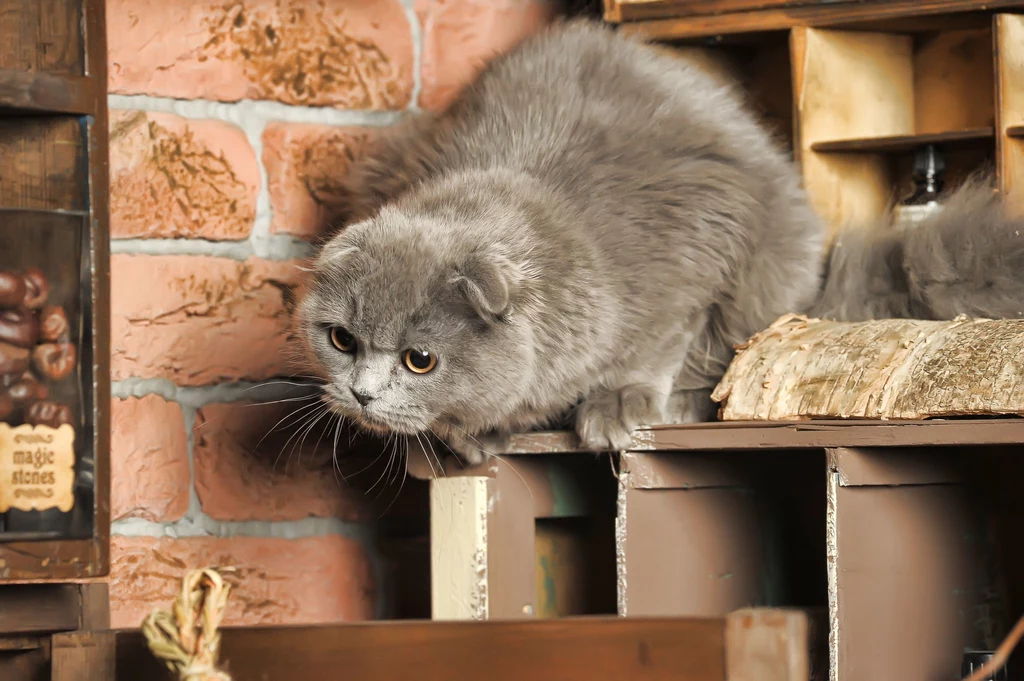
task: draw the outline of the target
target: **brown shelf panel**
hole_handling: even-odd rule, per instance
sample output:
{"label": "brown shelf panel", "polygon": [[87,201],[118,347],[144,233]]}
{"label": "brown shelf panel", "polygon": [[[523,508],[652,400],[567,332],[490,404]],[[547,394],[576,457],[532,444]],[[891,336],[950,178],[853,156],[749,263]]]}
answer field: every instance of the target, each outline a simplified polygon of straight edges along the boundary
{"label": "brown shelf panel", "polygon": [[912,151],[924,145],[931,144],[944,147],[961,147],[994,140],[994,130],[991,126],[942,133],[840,140],[813,143],[810,150],[820,153],[898,153]]}
{"label": "brown shelf panel", "polygon": [[949,17],[951,26],[965,28],[964,19],[966,13],[973,11],[989,11],[1020,6],[1020,0],[965,0],[956,3],[956,9],[952,10],[950,0],[889,0],[885,2],[813,3],[781,8],[768,8],[756,10],[626,22],[621,23],[623,32],[659,40],[680,40],[706,37],[788,30],[799,26],[822,27],[869,27],[880,30],[886,25],[908,19],[919,25],[927,17]]}
{"label": "brown shelf panel", "polygon": [[1009,126],[1006,130],[1006,136],[1013,138],[1024,138],[1024,125],[1017,125],[1015,126]]}
{"label": "brown shelf panel", "polygon": [[[683,450],[741,450],[855,447],[900,447],[958,445],[1000,445],[1024,443],[1024,419],[1014,418],[914,421],[833,421],[704,423],[672,426],[658,426],[636,432],[632,451]],[[574,433],[565,430],[515,435],[508,454],[543,454],[581,451]]]}
{"label": "brown shelf panel", "polygon": [[57,75],[40,72],[21,71],[10,69],[0,69],[0,110],[17,112],[21,111],[89,115],[95,115],[99,104],[99,97],[103,90],[94,77],[69,75]]}

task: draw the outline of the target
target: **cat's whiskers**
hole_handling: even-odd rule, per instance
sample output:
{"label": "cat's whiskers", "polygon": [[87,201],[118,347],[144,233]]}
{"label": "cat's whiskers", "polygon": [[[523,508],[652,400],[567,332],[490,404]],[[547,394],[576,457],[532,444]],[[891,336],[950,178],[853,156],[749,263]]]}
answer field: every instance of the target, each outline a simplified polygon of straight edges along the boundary
{"label": "cat's whiskers", "polygon": [[517,475],[527,489],[532,500],[534,497],[532,490],[522,474],[518,470],[512,463],[500,455],[496,453],[487,452],[479,441],[465,430],[453,424],[452,427],[462,432],[464,436],[473,441],[482,452],[496,459],[497,461],[506,465]]}
{"label": "cat's whiskers", "polygon": [[329,411],[326,405],[322,405],[320,410],[311,412],[306,416],[306,420],[289,437],[282,448],[282,451],[294,438],[294,442],[286,460],[286,472],[297,445],[299,449],[299,457],[298,461],[301,466],[301,455],[305,440],[311,430]]}
{"label": "cat's whiskers", "polygon": [[402,473],[402,477],[398,491],[395,496],[378,518],[383,518],[400,496],[404,488],[405,481],[408,476],[409,439],[407,435],[403,437],[406,447],[404,457],[404,469]]}
{"label": "cat's whiskers", "polygon": [[[297,415],[302,412],[307,411],[316,407],[318,403],[312,403],[300,407],[290,412],[277,421],[264,435],[257,443],[253,450],[257,452],[260,446],[272,432],[274,432],[286,420]],[[282,450],[275,459],[274,468],[275,470],[283,452],[283,446]]]}

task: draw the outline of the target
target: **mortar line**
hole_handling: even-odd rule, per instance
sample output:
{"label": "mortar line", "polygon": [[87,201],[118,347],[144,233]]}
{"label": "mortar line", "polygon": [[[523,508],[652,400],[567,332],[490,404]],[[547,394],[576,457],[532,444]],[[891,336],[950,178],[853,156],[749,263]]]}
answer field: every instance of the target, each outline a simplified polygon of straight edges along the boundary
{"label": "mortar line", "polygon": [[192,119],[214,119],[237,123],[248,120],[358,127],[380,127],[390,125],[398,121],[403,115],[401,111],[389,110],[350,110],[285,104],[277,101],[244,99],[234,102],[223,102],[205,99],[180,99],[140,94],[130,95],[108,94],[108,107],[112,109],[130,109],[161,113],[169,113]]}
{"label": "mortar line", "polygon": [[419,100],[423,85],[422,70],[424,42],[423,37],[423,27],[415,8],[415,0],[402,0],[411,33],[413,49],[413,86],[409,107],[410,111],[419,111]]}

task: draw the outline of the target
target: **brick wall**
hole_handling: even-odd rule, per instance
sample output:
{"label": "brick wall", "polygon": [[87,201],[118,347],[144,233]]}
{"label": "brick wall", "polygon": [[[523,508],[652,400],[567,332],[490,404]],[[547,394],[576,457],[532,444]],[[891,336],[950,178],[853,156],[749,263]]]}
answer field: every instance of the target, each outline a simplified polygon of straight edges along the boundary
{"label": "brick wall", "polygon": [[[114,626],[135,626],[153,606],[169,602],[184,568],[213,564],[239,567],[229,624],[286,623],[358,620],[381,615],[384,570],[374,546],[375,507],[361,489],[339,483],[332,469],[330,438],[288,439],[300,417],[287,418],[302,401],[284,402],[295,388],[276,378],[300,372],[286,343],[290,305],[303,273],[297,268],[332,207],[331,183],[379,128],[395,123],[403,110],[442,107],[483,61],[543,25],[553,10],[541,0],[108,0],[111,156],[113,444],[112,611]],[[338,451],[342,458],[356,453],[345,437]],[[269,433],[282,417],[281,432]]]}

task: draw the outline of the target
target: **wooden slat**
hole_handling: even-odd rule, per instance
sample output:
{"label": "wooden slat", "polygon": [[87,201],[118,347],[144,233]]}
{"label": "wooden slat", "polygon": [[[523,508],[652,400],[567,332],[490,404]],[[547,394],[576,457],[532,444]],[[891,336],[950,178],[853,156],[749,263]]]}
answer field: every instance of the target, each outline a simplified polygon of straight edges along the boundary
{"label": "wooden slat", "polygon": [[[291,681],[295,678],[354,681],[487,679],[491,681],[591,681],[722,681],[725,677],[724,619],[639,619],[597,618],[504,622],[460,623],[387,623],[309,627],[273,627],[223,630],[222,656],[234,681]],[[117,633],[117,681],[166,680],[168,675],[150,654],[139,631]]]}
{"label": "wooden slat", "polygon": [[115,634],[111,631],[84,631],[55,635],[52,639],[51,681],[111,681],[115,676]]}
{"label": "wooden slat", "polygon": [[65,584],[61,585],[0,585],[0,632],[11,635],[18,634],[70,631],[77,629],[80,624],[81,600],[78,584]]}
{"label": "wooden slat", "polygon": [[810,6],[824,4],[839,4],[855,0],[777,0],[605,0],[606,9],[605,16],[607,21],[615,22],[645,20],[712,14],[769,9],[790,8],[798,6]]}
{"label": "wooden slat", "polygon": [[81,76],[59,76],[46,73],[5,69],[0,69],[0,109],[7,110],[73,114],[92,114],[98,106],[98,99],[103,89],[93,77]]}
{"label": "wooden slat", "polygon": [[808,655],[809,623],[808,617],[803,612],[786,610],[750,609],[731,613],[727,619],[726,632],[727,664],[727,681],[806,681],[810,676],[810,660]]}
{"label": "wooden slat", "polygon": [[1004,14],[996,17],[994,22],[996,51],[996,106],[997,128],[1002,132],[997,139],[997,169],[1000,188],[1007,206],[1017,214],[1024,214],[1024,89],[1021,84],[1024,77],[1024,16]]}
{"label": "wooden slat", "polygon": [[4,1],[0,7],[0,68],[66,75],[84,75],[85,63],[81,31],[83,2],[79,0]]}
{"label": "wooden slat", "polygon": [[[635,432],[630,451],[685,450],[742,450],[888,446],[911,447],[941,445],[975,445],[1024,444],[1024,419],[971,419],[922,421],[814,420],[787,422],[719,422],[657,426]],[[521,434],[513,437],[511,446],[505,455],[539,455],[582,452],[576,435],[568,430]]]}
{"label": "wooden slat", "polygon": [[87,207],[87,157],[85,131],[81,121],[74,117],[33,117],[0,117],[0,207],[72,211],[81,211]]}
{"label": "wooden slat", "polygon": [[990,127],[929,134],[909,135],[813,142],[810,146],[811,151],[822,153],[901,153],[914,151],[925,145],[932,144],[944,148],[995,142],[994,128]]}
{"label": "wooden slat", "polygon": [[[787,30],[798,26],[819,27],[836,27],[853,24],[878,28],[885,22],[904,19],[941,15],[954,15],[972,11],[990,10],[1022,6],[1021,0],[875,0],[874,2],[828,3],[780,9],[772,9],[623,23],[622,28],[625,33],[661,40],[676,40],[711,36]],[[964,27],[962,20],[953,22]]]}
{"label": "wooden slat", "polygon": [[90,161],[88,173],[91,249],[91,260],[93,273],[91,306],[93,317],[91,345],[83,354],[95,368],[90,384],[92,389],[87,402],[94,415],[92,448],[95,480],[94,495],[93,537],[91,543],[89,570],[92,576],[105,576],[109,573],[110,497],[110,355],[110,249],[109,226],[109,130],[107,103],[107,52],[105,0],[84,0],[84,29],[87,73],[103,86],[86,133]]}

